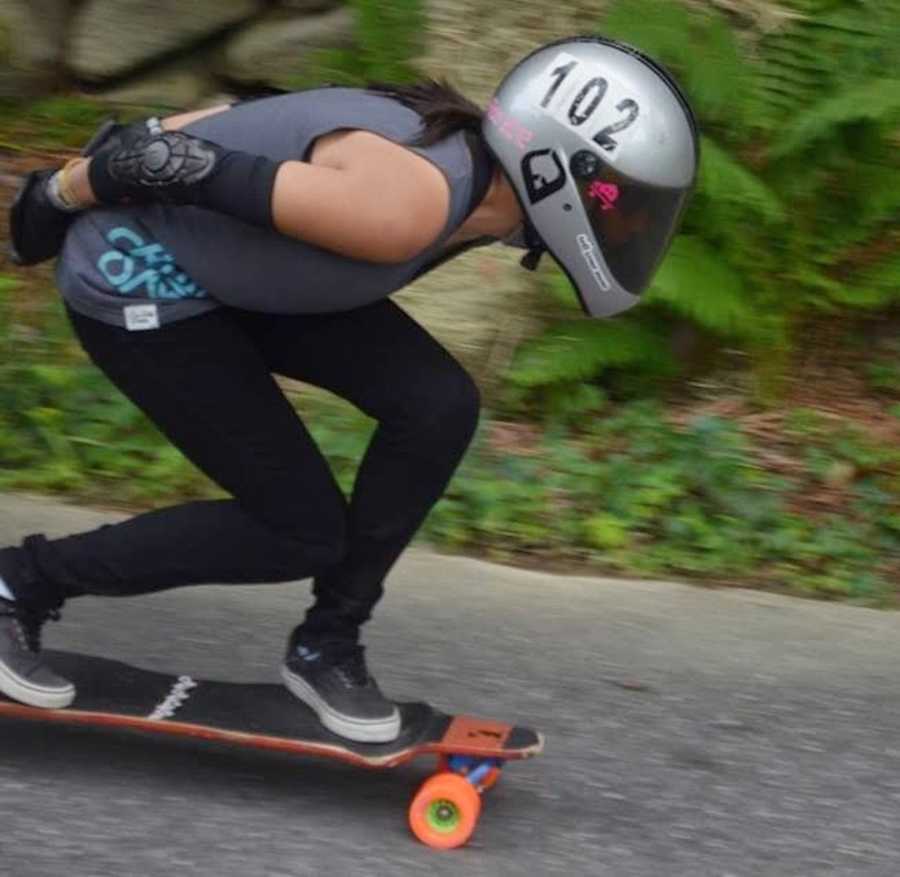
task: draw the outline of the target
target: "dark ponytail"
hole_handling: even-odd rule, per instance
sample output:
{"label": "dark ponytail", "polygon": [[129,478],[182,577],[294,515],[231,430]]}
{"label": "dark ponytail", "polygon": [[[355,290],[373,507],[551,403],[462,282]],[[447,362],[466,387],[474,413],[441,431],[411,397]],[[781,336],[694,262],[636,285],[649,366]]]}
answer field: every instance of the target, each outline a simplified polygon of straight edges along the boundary
{"label": "dark ponytail", "polygon": [[368,90],[396,100],[422,117],[423,131],[408,145],[428,147],[461,130],[480,134],[484,112],[478,105],[463,95],[445,80],[427,79],[415,84],[405,85],[374,83],[368,84]]}

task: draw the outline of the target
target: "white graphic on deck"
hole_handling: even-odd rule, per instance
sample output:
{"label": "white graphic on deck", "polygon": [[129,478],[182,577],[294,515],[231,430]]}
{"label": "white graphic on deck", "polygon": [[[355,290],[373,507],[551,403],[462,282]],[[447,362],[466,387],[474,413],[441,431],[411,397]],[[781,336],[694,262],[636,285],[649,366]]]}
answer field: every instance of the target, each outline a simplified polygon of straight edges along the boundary
{"label": "white graphic on deck", "polygon": [[191,689],[197,687],[198,683],[188,676],[180,676],[168,695],[153,711],[147,718],[151,720],[159,721],[172,718],[185,702],[189,699]]}

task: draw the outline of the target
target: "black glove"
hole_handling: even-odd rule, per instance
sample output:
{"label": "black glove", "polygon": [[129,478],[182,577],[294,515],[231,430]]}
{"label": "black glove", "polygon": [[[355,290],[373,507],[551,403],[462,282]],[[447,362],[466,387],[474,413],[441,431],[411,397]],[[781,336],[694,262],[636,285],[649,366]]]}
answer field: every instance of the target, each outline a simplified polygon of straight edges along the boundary
{"label": "black glove", "polygon": [[105,120],[96,131],[81,151],[82,157],[92,157],[104,149],[114,148],[125,143],[132,143],[136,140],[151,133],[156,133],[162,130],[161,122],[155,117],[124,125],[118,123],[113,116]]}

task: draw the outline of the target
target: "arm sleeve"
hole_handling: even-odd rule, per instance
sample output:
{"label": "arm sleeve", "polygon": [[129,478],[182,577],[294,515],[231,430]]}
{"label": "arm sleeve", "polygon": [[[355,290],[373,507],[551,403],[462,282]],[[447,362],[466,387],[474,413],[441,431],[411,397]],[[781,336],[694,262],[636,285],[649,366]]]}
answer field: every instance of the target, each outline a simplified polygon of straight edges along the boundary
{"label": "arm sleeve", "polygon": [[104,204],[119,204],[133,202],[157,202],[205,207],[265,228],[273,228],[272,197],[279,163],[265,157],[235,150],[227,150],[212,142],[179,132],[170,131],[149,135],[93,155],[88,171],[91,187],[97,200]]}

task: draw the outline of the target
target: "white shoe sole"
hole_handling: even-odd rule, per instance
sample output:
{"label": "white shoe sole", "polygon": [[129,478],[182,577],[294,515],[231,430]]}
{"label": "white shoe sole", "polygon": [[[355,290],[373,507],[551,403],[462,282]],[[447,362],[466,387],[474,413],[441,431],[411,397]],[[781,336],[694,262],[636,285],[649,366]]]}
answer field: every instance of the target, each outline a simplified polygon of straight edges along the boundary
{"label": "white shoe sole", "polygon": [[64,688],[46,688],[31,683],[12,673],[7,667],[0,663],[0,692],[14,700],[29,706],[46,709],[60,709],[70,706],[75,699],[76,691],[75,686],[71,684]]}
{"label": "white shoe sole", "polygon": [[328,705],[306,681],[292,672],[287,666],[283,665],[281,669],[281,676],[288,689],[300,700],[314,711],[323,725],[334,734],[355,742],[370,743],[382,743],[391,742],[399,736],[401,728],[400,712],[395,708],[392,716],[382,719],[373,720],[353,719],[338,712]]}

